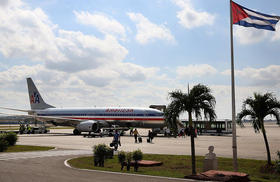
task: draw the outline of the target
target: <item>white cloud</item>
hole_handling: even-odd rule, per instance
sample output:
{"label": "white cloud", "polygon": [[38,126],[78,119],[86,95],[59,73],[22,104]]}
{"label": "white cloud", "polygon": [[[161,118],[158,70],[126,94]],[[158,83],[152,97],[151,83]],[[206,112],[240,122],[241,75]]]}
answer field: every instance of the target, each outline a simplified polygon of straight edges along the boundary
{"label": "white cloud", "polygon": [[[15,66],[3,72],[0,72],[0,86],[1,90],[0,95],[1,99],[3,96],[2,106],[14,106],[18,108],[22,106],[29,107],[27,90],[25,77],[32,77],[39,90],[46,101],[50,101],[49,103],[59,107],[87,106],[91,106],[95,105],[100,106],[147,106],[156,102],[165,102],[166,98],[166,93],[161,93],[168,88],[162,88],[154,85],[153,82],[157,79],[156,76],[158,70],[155,68],[147,68],[129,63],[120,63],[114,66],[121,66],[123,69],[118,69],[112,65],[94,70],[82,71],[71,74],[48,69],[42,65],[28,66]],[[14,101],[4,94],[13,92],[17,92],[12,97],[16,97],[21,101],[16,101],[12,104],[6,100]],[[153,90],[153,94],[151,94],[151,90]]]}
{"label": "white cloud", "polygon": [[276,26],[276,32],[272,34],[274,34],[272,37],[272,41],[276,41],[280,40],[280,23],[277,23]]}
{"label": "white cloud", "polygon": [[24,4],[20,1],[16,1],[12,3],[8,2],[1,6],[2,8],[0,12],[0,53],[6,58],[18,58],[35,61],[39,61],[45,63],[48,68],[58,70],[65,72],[78,72],[84,70],[96,69],[100,66],[107,64],[115,64],[122,61],[128,53],[127,49],[123,47],[113,35],[106,34],[102,40],[92,35],[86,35],[80,32],[69,31],[60,29],[50,21],[47,15],[39,8],[33,9]]}
{"label": "white cloud", "polygon": [[[25,5],[18,1],[18,4],[8,2],[0,5],[6,13],[0,12],[1,15],[0,20],[2,23],[0,26],[0,41],[4,43],[0,45],[0,53],[8,59],[15,58],[25,58],[28,60],[40,60],[36,65],[30,66],[24,65],[2,68],[4,71],[0,72],[0,82],[2,87],[20,91],[25,90],[25,77],[32,77],[38,83],[44,83],[46,89],[56,86],[56,91],[49,92],[59,94],[59,89],[66,88],[75,92],[82,92],[87,94],[97,89],[99,94],[104,93],[100,88],[105,88],[113,93],[115,87],[121,89],[120,85],[125,85],[129,88],[134,83],[142,84],[145,81],[157,75],[158,69],[153,67],[145,67],[130,63],[124,63],[123,61],[128,53],[128,50],[119,43],[117,38],[107,33],[102,40],[92,35],[86,35],[81,32],[69,31],[60,29],[51,22],[46,14],[40,9],[33,9]],[[107,31],[106,27],[102,27],[102,31]],[[112,26],[114,21],[108,19]],[[117,32],[121,33],[121,29]]]}
{"label": "white cloud", "polygon": [[211,65],[205,64],[201,64],[199,65],[195,65],[181,66],[177,67],[176,71],[178,79],[185,79],[197,77],[201,77],[207,75],[212,75],[217,73],[217,70],[213,67]]}
{"label": "white cloud", "polygon": [[[232,115],[232,109],[231,90],[231,86],[227,85],[211,85],[208,87],[210,87],[216,100],[216,105],[215,109],[218,115],[218,119],[231,119]],[[235,97],[236,113],[240,113],[242,106],[242,102],[248,97],[253,95],[253,92],[262,92],[266,89],[259,87],[255,87],[245,86],[247,87],[236,86],[235,89]]]}
{"label": "white cloud", "polygon": [[240,44],[252,44],[260,42],[266,39],[270,39],[268,37],[269,32],[265,30],[260,30],[255,28],[249,27],[236,26],[234,29],[234,36]]}
{"label": "white cloud", "polygon": [[177,12],[177,17],[179,20],[179,24],[180,24],[187,29],[190,29],[206,25],[211,25],[214,23],[215,17],[215,16],[207,12],[199,11],[193,8],[190,0],[173,0],[173,1],[177,6],[181,8],[181,10]]}
{"label": "white cloud", "polygon": [[29,75],[34,75],[34,73],[38,72],[35,70],[41,71],[43,66],[37,65],[32,67],[24,65],[19,65],[21,66],[14,66],[9,69],[8,69],[4,71],[0,72],[0,84],[2,85],[6,83],[13,82],[17,82],[22,81],[22,79],[31,76]]}
{"label": "white cloud", "polygon": [[18,7],[23,5],[24,4],[20,1],[22,0],[1,0],[0,3],[0,8],[14,7]]}
{"label": "white cloud", "polygon": [[[245,68],[241,70],[235,70],[235,76],[238,77],[243,78],[247,78],[244,80],[241,81],[245,81],[249,84],[252,85],[263,86],[267,86],[267,85],[271,86],[280,85],[280,66],[278,65],[269,65],[269,66],[262,68]],[[221,73],[225,75],[230,75],[230,70],[227,70],[223,72]]]}
{"label": "white cloud", "polygon": [[85,25],[89,25],[95,28],[101,32],[105,34],[110,34],[121,37],[121,39],[125,39],[126,35],[126,32],[124,27],[116,20],[112,18],[108,18],[106,15],[99,13],[91,13],[83,11],[79,12],[74,11],[74,13],[76,17],[78,22]]}
{"label": "white cloud", "polygon": [[130,63],[121,63],[116,67],[117,69],[113,68],[120,73],[120,77],[123,79],[126,79],[132,81],[143,81],[149,78],[156,76],[156,74],[159,70],[159,68],[151,67],[148,68],[140,66],[141,65],[137,65]]}
{"label": "white cloud", "polygon": [[164,26],[166,25],[159,25],[155,24],[150,21],[140,13],[135,13],[129,12],[131,13],[127,13],[130,19],[136,23],[137,31],[136,40],[141,44],[146,44],[150,42],[152,42],[158,39],[159,40],[163,40],[174,43],[176,41],[175,40],[169,29]]}
{"label": "white cloud", "polygon": [[39,8],[33,9],[33,10],[27,7],[20,1],[9,1],[1,5],[0,18],[0,51],[4,57],[9,58],[27,58],[34,61],[42,61],[48,59],[54,59],[61,56],[61,54],[55,44],[55,38],[54,31],[56,27],[55,25],[51,23],[46,14]]}
{"label": "white cloud", "polygon": [[270,31],[258,29],[252,27],[234,26],[234,36],[240,44],[244,44],[245,45],[258,43],[264,41],[268,41],[272,42],[280,40],[280,25],[279,22],[276,26],[276,31]]}
{"label": "white cloud", "polygon": [[115,64],[121,61],[125,58],[128,53],[127,49],[120,45],[116,38],[111,35],[106,35],[103,39],[99,39],[93,36],[86,35],[80,32],[77,32],[61,30],[59,32],[59,36],[57,39],[57,45],[61,51],[64,55],[65,59],[58,59],[46,61],[46,66],[51,69],[55,69],[60,70],[66,72],[77,72],[82,70],[86,70],[95,69],[103,65],[110,64]]}

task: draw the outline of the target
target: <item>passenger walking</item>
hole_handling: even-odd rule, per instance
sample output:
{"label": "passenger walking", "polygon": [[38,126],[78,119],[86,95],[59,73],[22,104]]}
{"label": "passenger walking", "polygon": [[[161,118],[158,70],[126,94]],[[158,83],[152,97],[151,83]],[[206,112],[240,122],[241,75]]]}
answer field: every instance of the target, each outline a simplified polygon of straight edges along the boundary
{"label": "passenger walking", "polygon": [[136,128],[135,129],[133,132],[134,137],[135,139],[135,143],[137,143],[137,137],[139,133],[138,132]]}
{"label": "passenger walking", "polygon": [[154,136],[153,137],[153,133],[150,129],[148,132],[148,139],[149,143],[152,143],[153,138]]}
{"label": "passenger walking", "polygon": [[132,136],[133,132],[133,128],[131,126],[130,131],[130,136]]}
{"label": "passenger walking", "polygon": [[190,131],[188,127],[186,127],[185,130],[186,135],[189,136],[190,136]]}
{"label": "passenger walking", "polygon": [[119,144],[121,147],[120,136],[120,135],[117,130],[115,130],[115,134],[113,136],[113,142],[112,142],[115,149],[116,151],[117,149]]}

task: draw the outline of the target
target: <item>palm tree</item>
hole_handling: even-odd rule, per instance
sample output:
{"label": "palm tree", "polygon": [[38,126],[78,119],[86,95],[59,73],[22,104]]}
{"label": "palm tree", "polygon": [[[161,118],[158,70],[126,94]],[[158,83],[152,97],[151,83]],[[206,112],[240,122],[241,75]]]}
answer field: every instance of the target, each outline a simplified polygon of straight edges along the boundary
{"label": "palm tree", "polygon": [[204,85],[198,84],[193,87],[188,93],[182,93],[181,90],[174,91],[169,93],[169,97],[170,97],[172,101],[171,102],[168,106],[167,109],[165,116],[166,116],[166,121],[170,123],[171,125],[175,125],[176,124],[176,120],[179,116],[182,113],[187,112],[189,119],[189,124],[191,135],[191,146],[192,166],[192,174],[196,174],[195,156],[194,131],[193,125],[192,114],[194,113],[195,117],[197,118],[201,118],[202,111],[204,114],[205,119],[210,119],[210,121],[215,120],[216,116],[214,108],[216,103],[215,99],[211,92],[210,88]]}
{"label": "palm tree", "polygon": [[176,104],[172,102],[173,103],[169,104],[164,113],[165,119],[165,124],[166,124],[168,128],[170,128],[175,135],[177,135],[178,127],[178,117],[180,112],[178,106],[174,105]]}
{"label": "palm tree", "polygon": [[254,98],[250,97],[246,99],[243,103],[242,109],[241,111],[237,116],[237,123],[242,126],[243,126],[242,120],[244,117],[249,116],[250,118],[255,131],[257,133],[261,131],[263,135],[266,148],[267,152],[267,159],[268,165],[271,165],[271,159],[269,146],[264,125],[264,118],[269,115],[273,116],[277,119],[277,124],[280,125],[280,121],[278,108],[279,110],[280,108],[280,102],[271,94],[273,93],[267,93],[263,95],[262,95],[258,93],[254,93]]}

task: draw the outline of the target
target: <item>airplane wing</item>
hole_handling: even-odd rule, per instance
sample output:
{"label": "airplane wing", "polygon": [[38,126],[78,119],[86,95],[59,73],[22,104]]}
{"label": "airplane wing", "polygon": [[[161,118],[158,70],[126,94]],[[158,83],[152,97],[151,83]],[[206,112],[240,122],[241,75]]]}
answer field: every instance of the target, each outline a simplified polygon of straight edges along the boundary
{"label": "airplane wing", "polygon": [[81,122],[85,120],[75,119],[64,117],[59,117],[45,116],[29,115],[30,116],[34,118],[39,121],[51,123],[53,124],[58,123],[67,123],[68,127],[69,125],[74,126],[75,126],[79,124]]}
{"label": "airplane wing", "polygon": [[15,111],[26,112],[30,113],[28,112],[32,112],[32,110],[28,110],[16,109],[12,108],[0,107],[0,109],[10,110]]}
{"label": "airplane wing", "polygon": [[62,117],[43,116],[39,116],[34,113],[35,112],[31,110],[13,109],[15,108],[0,107],[0,109],[10,110],[14,111],[27,112],[29,115],[10,114],[6,113],[0,113],[0,115],[3,115],[3,117],[0,117],[0,120],[7,121],[11,121],[28,120],[32,120],[37,119],[35,120],[40,121],[50,123],[56,125],[55,123],[67,123],[67,125],[75,126],[85,120],[74,119]]}
{"label": "airplane wing", "polygon": [[4,113],[0,113],[0,121],[5,121],[9,122],[14,121],[24,121],[29,120],[33,120],[35,119],[31,118],[27,115],[17,115]]}
{"label": "airplane wing", "polygon": [[79,123],[84,121],[84,120],[68,118],[66,117],[61,117],[43,116],[39,116],[35,114],[27,115],[10,114],[4,113],[0,113],[1,116],[2,114],[2,118],[0,115],[0,120],[7,121],[11,121],[28,120],[32,120],[37,119],[35,120],[49,123],[56,125],[55,123],[67,123],[68,126],[75,126],[79,124]]}

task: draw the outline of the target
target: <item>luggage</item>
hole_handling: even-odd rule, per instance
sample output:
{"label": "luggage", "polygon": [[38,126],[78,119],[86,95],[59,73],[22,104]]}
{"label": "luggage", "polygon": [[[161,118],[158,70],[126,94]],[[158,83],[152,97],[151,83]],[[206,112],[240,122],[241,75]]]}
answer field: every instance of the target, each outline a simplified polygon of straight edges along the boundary
{"label": "luggage", "polygon": [[150,143],[150,139],[148,137],[147,142],[148,143]]}
{"label": "luggage", "polygon": [[138,137],[139,144],[140,143],[142,143],[142,137]]}

